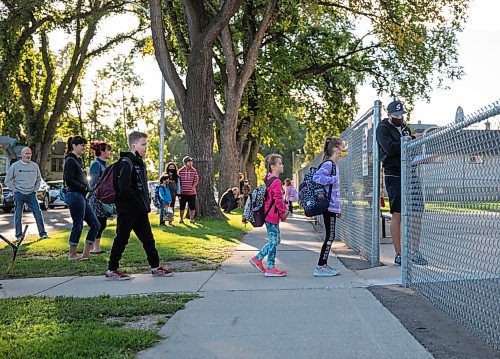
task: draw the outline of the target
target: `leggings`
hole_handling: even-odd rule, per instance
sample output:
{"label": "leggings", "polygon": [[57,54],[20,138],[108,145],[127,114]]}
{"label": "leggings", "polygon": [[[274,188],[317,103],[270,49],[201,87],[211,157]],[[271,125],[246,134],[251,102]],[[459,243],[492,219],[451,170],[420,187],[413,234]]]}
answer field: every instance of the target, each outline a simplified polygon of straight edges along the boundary
{"label": "leggings", "polygon": [[335,234],[336,214],[328,211],[323,214],[324,223],[325,227],[325,237],[324,242],[322,246],[318,262],[318,266],[322,266],[327,264],[328,259],[331,247],[335,238]]}
{"label": "leggings", "polygon": [[98,233],[96,237],[96,239],[100,239],[102,235],[103,232],[107,226],[107,217],[97,217],[98,220],[100,224],[100,227]]}

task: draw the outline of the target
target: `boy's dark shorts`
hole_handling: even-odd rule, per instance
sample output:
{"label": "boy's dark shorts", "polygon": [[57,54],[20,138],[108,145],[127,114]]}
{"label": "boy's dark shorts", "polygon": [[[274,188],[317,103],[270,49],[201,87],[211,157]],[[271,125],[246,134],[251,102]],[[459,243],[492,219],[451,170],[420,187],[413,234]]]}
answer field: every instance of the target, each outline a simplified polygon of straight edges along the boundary
{"label": "boy's dark shorts", "polygon": [[185,210],[187,204],[189,209],[194,211],[196,207],[196,195],[189,195],[181,194],[179,200],[180,208],[179,206],[180,210]]}
{"label": "boy's dark shorts", "polygon": [[395,212],[397,213],[401,213],[401,177],[395,176],[385,176],[385,184],[386,190],[388,194],[390,206],[390,212],[391,214]]}

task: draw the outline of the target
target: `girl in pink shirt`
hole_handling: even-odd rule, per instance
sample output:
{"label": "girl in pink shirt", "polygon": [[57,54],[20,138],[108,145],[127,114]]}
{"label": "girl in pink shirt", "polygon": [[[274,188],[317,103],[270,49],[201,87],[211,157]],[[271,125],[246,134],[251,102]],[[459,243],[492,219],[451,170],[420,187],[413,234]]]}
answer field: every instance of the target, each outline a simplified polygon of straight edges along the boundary
{"label": "girl in pink shirt", "polygon": [[[250,259],[250,263],[267,277],[281,277],[286,276],[287,271],[281,270],[275,267],[276,248],[280,241],[279,221],[286,221],[287,212],[288,208],[283,199],[282,188],[281,182],[277,177],[283,173],[283,169],[282,156],[275,154],[266,156],[265,163],[267,174],[265,179],[266,187],[266,196],[264,204],[264,212],[268,214],[264,221],[267,229],[268,239],[268,243],[258,252],[256,256]],[[267,269],[263,265],[263,260],[267,255]]]}

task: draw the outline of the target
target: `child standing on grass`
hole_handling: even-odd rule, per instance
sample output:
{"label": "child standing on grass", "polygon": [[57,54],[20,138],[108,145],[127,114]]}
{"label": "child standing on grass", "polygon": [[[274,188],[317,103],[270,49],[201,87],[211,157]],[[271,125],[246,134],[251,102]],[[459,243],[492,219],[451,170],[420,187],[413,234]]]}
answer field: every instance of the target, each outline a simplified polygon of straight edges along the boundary
{"label": "child standing on grass", "polygon": [[343,140],[338,137],[327,137],[324,146],[324,150],[323,162],[318,169],[313,177],[313,181],[324,186],[327,194],[331,191],[331,195],[328,209],[323,215],[325,230],[325,238],[321,250],[318,262],[313,274],[317,277],[327,277],[339,274],[339,270],[329,267],[327,263],[331,247],[335,238],[335,231],[336,219],[341,218],[340,195],[339,168],[337,164],[341,157],[345,157],[347,152],[347,148]]}
{"label": "child standing on grass", "polygon": [[[279,221],[286,221],[287,211],[287,206],[283,200],[282,187],[281,181],[277,177],[283,173],[283,169],[282,156],[275,154],[266,156],[265,163],[267,174],[265,178],[266,187],[266,195],[264,203],[264,213],[269,213],[265,219],[265,224],[267,229],[268,239],[268,243],[260,250],[256,256],[250,259],[250,263],[267,277],[283,277],[287,275],[287,271],[281,270],[275,267],[275,261],[277,245],[280,243],[280,236]],[[267,255],[267,269],[263,265],[263,260]]]}
{"label": "child standing on grass", "polygon": [[169,217],[169,210],[172,199],[172,194],[171,196],[170,190],[168,186],[168,182],[169,180],[167,175],[163,175],[160,179],[160,184],[158,190],[160,201],[160,209],[159,207],[160,215],[160,226],[165,226],[165,221],[168,221],[171,226],[173,219]]}

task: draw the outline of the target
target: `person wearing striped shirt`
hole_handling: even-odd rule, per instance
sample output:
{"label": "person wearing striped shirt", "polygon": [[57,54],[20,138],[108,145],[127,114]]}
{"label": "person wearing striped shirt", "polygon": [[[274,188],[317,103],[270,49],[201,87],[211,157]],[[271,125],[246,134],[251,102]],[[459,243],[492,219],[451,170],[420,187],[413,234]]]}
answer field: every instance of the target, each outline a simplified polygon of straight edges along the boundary
{"label": "person wearing striped shirt", "polygon": [[184,224],[184,214],[187,203],[189,212],[190,223],[195,224],[196,194],[197,194],[196,190],[199,180],[198,172],[193,166],[193,160],[189,155],[183,158],[184,165],[179,171],[179,177],[181,185],[181,193],[179,201],[180,205],[180,218],[179,223]]}

